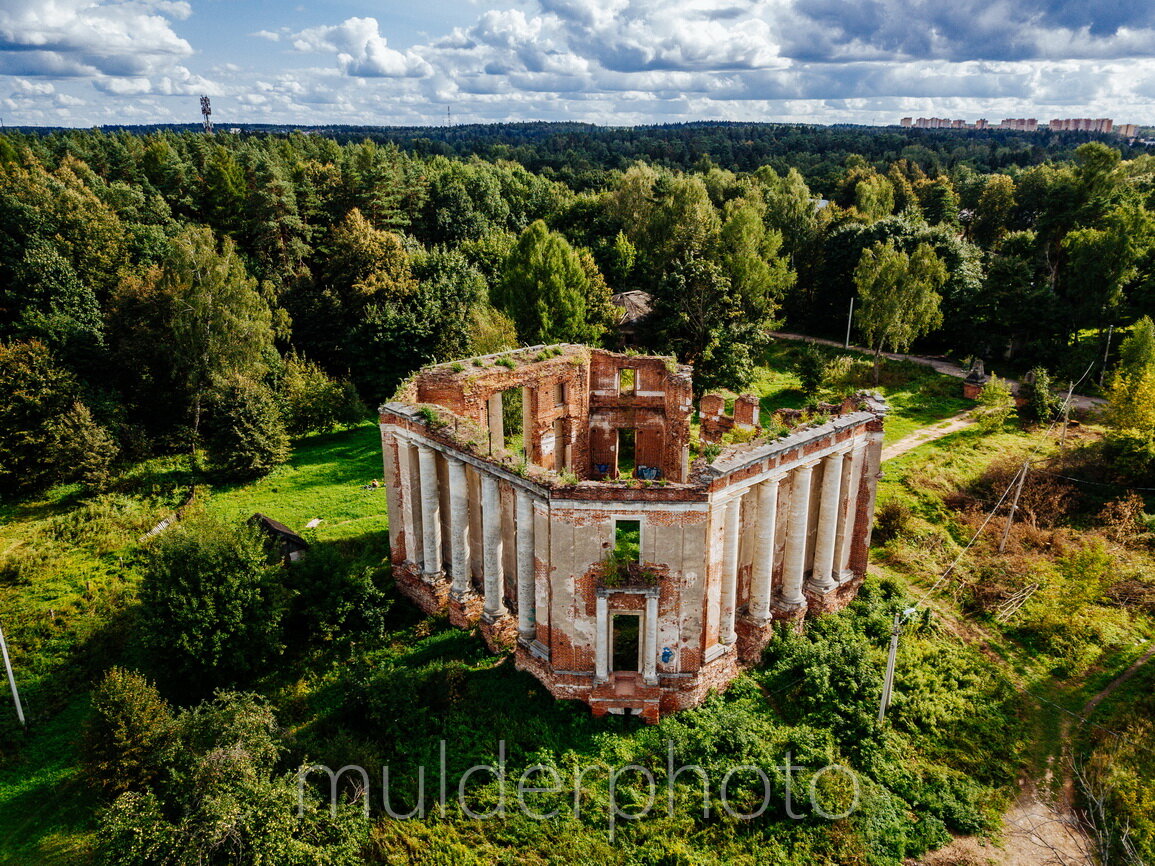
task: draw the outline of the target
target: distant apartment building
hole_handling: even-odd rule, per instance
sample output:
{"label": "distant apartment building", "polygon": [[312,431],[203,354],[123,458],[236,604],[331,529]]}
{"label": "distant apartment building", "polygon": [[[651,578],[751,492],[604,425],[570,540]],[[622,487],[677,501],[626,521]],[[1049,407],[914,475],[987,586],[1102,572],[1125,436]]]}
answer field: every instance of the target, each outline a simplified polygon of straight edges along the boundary
{"label": "distant apartment building", "polygon": [[1048,129],[1053,132],[1074,131],[1100,133],[1114,133],[1126,138],[1136,138],[1139,134],[1139,127],[1135,124],[1122,124],[1116,127],[1112,118],[1075,118],[1053,119],[1045,126],[1040,127],[1037,118],[1004,118],[997,124],[991,125],[986,118],[980,118],[972,125],[963,120],[934,117],[905,117],[900,120],[900,126],[904,128],[931,129],[995,129],[1028,132],[1035,132],[1041,129]]}
{"label": "distant apartment building", "polygon": [[1113,132],[1113,120],[1109,118],[1067,118],[1050,120],[1049,127],[1052,131],[1081,131],[1107,133]]}
{"label": "distant apartment building", "polygon": [[1038,123],[1036,118],[1004,118],[996,128],[1001,129],[1006,129],[1018,131],[1034,132],[1038,130]]}

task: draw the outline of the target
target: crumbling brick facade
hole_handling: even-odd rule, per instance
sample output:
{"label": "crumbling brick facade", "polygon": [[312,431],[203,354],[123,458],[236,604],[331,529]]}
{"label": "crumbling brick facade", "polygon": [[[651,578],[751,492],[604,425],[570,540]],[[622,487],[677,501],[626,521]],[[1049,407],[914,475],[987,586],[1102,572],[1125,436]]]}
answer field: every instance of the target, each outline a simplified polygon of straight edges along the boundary
{"label": "crumbling brick facade", "polygon": [[[399,589],[427,612],[447,611],[455,626],[478,626],[490,649],[514,648],[516,665],[534,674],[558,698],[584,700],[596,714],[632,712],[649,719],[699,703],[711,689],[724,688],[742,666],[755,663],[772,637],[772,625],[838,609],[851,601],[864,575],[881,451],[883,404],[865,395],[825,420],[781,437],[725,446],[713,460],[688,463],[692,406],[690,369],[665,358],[624,355],[569,345],[536,348],[426,368],[380,409],[393,567]],[[704,398],[702,415],[752,428],[758,423],[758,401],[740,397],[732,419]],[[510,393],[521,400],[521,437],[507,429]]]}

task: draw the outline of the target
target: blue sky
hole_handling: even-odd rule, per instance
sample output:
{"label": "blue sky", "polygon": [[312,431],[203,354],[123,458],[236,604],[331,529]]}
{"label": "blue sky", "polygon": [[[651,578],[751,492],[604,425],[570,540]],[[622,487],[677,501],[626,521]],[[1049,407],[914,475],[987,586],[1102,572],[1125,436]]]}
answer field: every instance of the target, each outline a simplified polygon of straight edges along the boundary
{"label": "blue sky", "polygon": [[1110,116],[1118,122],[1155,123],[1155,3],[1150,0],[992,0],[506,0],[273,2],[269,0],[0,0],[0,115],[8,125],[73,125],[197,121],[199,94],[211,95],[218,124],[261,122],[403,124],[444,123],[446,106],[452,104],[454,121],[581,120],[606,125],[702,119],[890,123],[907,114],[968,118]]}

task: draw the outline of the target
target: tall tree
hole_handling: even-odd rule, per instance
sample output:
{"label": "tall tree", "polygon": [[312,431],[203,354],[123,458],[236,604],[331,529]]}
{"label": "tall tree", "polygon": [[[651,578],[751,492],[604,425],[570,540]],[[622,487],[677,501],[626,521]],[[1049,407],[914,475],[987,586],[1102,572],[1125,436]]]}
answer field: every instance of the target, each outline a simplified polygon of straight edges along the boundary
{"label": "tall tree", "polygon": [[266,372],[274,355],[270,309],[257,290],[256,281],[248,276],[232,241],[227,238],[218,245],[212,231],[206,227],[189,227],[173,239],[161,279],[161,288],[171,299],[170,337],[175,370],[186,388],[192,403],[194,445],[199,432],[203,403],[211,390],[234,378],[257,380]]}
{"label": "tall tree", "polygon": [[718,260],[741,296],[747,315],[756,320],[767,320],[773,317],[784,295],[794,284],[795,275],[784,258],[779,256],[783,241],[779,231],[767,230],[759,208],[745,199],[737,199],[727,206],[727,217],[720,231]]}
{"label": "tall tree", "polygon": [[947,280],[946,268],[928,243],[921,243],[909,257],[890,242],[876,244],[864,251],[855,272],[854,279],[860,301],[858,327],[875,353],[875,382],[879,376],[880,355],[885,346],[896,352],[906,351],[914,340],[941,324],[940,296],[937,290]]}
{"label": "tall tree", "polygon": [[695,366],[694,387],[700,392],[716,387],[741,388],[750,382],[758,358],[764,350],[768,339],[767,321],[749,317],[745,313],[742,296],[720,266],[712,260],[691,254],[673,265],[662,279],[654,296],[654,315],[666,348],[683,360]]}
{"label": "tall tree", "polygon": [[988,177],[978,201],[972,225],[973,238],[984,247],[988,247],[996,243],[1006,231],[1008,222],[1015,204],[1015,183],[1008,175],[996,174]]}
{"label": "tall tree", "polygon": [[591,284],[578,254],[560,234],[550,231],[540,219],[530,225],[523,233],[509,256],[495,302],[514,320],[520,339],[528,343],[582,342],[595,340],[600,334],[600,325],[589,320]]}

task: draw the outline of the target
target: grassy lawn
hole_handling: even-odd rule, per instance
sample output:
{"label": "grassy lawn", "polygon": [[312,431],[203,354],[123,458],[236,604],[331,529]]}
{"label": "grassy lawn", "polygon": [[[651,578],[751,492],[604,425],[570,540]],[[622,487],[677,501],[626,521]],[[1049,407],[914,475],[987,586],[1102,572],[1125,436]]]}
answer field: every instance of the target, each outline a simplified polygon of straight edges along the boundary
{"label": "grassy lawn", "polygon": [[[827,388],[821,395],[822,399],[835,400],[855,390],[877,390],[886,397],[891,410],[887,418],[884,442],[888,444],[903,438],[920,428],[944,421],[973,406],[973,402],[961,397],[961,381],[937,373],[929,368],[907,362],[883,361],[881,383],[876,387],[869,375],[862,377],[861,362],[856,369],[856,380]],[[780,408],[802,408],[808,403],[794,368],[802,351],[802,344],[777,340],[768,350],[764,364],[758,367],[749,390],[760,398],[762,424],[769,424],[773,411]],[[860,362],[870,357],[857,352],[819,346],[819,350],[830,360],[848,356]]]}
{"label": "grassy lawn", "polygon": [[[92,823],[93,796],[79,777],[79,738],[87,712],[91,681],[107,666],[133,658],[131,616],[135,602],[141,536],[182,501],[193,478],[185,456],[154,459],[127,469],[107,493],[84,498],[76,488],[56,488],[38,499],[0,508],[0,623],[4,626],[30,727],[27,733],[18,730],[6,682],[0,678],[0,864],[87,863]],[[370,423],[355,429],[298,440],[290,462],[257,483],[213,488],[204,507],[230,520],[242,520],[259,510],[320,543],[337,545],[347,556],[380,558],[387,520],[384,489],[366,490],[362,487],[382,474],[378,428]],[[315,516],[323,519],[317,528],[305,531],[304,525]]]}
{"label": "grassy lawn", "polygon": [[[388,530],[384,487],[374,490],[362,489],[375,478],[380,479],[383,473],[379,431],[376,425],[366,425],[346,431],[310,437],[297,442],[290,462],[257,482],[214,489],[208,509],[228,519],[242,520],[259,511],[309,538],[321,541],[334,541]],[[322,521],[315,529],[305,531],[305,525],[317,517]]]}

